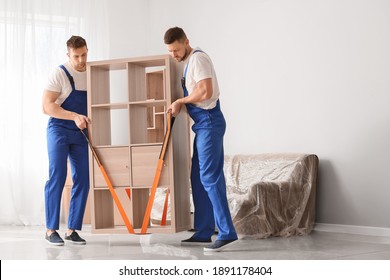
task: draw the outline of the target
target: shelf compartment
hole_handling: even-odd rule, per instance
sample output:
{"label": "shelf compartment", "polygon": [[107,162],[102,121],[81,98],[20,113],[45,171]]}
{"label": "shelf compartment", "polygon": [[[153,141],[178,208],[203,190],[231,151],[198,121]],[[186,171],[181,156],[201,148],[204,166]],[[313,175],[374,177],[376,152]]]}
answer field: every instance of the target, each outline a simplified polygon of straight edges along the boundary
{"label": "shelf compartment", "polygon": [[88,75],[89,73],[88,84],[89,90],[94,93],[91,96],[91,105],[124,102],[128,102],[128,84],[127,80],[128,74],[127,63],[115,63],[110,65],[108,64],[98,65],[88,64]]}
{"label": "shelf compartment", "polygon": [[[159,111],[157,115],[151,115],[151,111],[153,114],[153,108],[155,108],[154,110],[164,111],[166,107],[166,101],[155,102],[157,101],[151,101],[149,102],[144,102],[135,104],[131,103],[130,106],[130,120],[129,118],[130,126],[130,143],[131,145],[135,144],[163,142],[164,138],[164,132],[166,125],[166,118],[164,112],[162,115]],[[151,125],[155,125],[153,129],[150,129]]]}
{"label": "shelf compartment", "polygon": [[[109,190],[103,189],[95,189],[93,192],[95,206],[93,214],[95,222],[93,230],[111,230],[115,228],[121,229],[121,228],[127,232],[123,219],[115,203]],[[132,223],[132,212],[131,201],[128,193],[125,188],[116,188],[115,191],[118,197],[127,216]]]}
{"label": "shelf compartment", "polygon": [[101,105],[95,106],[90,108],[90,117],[92,122],[90,128],[92,137],[92,141],[95,146],[110,145],[129,145],[129,115],[128,104],[119,103],[121,104],[114,104],[111,106],[105,105]]}
{"label": "shelf compartment", "polygon": [[[133,225],[135,229],[142,227],[144,217],[150,195],[150,189],[136,189],[132,188],[131,191],[132,203],[133,207],[132,209],[134,216],[134,223]],[[159,188],[157,189],[150,217],[149,226],[160,226],[164,207],[164,204],[166,196],[166,191],[170,188],[168,187],[164,188]],[[170,192],[168,200],[166,227],[170,227],[172,223],[171,218],[171,206],[172,192]]]}
{"label": "shelf compartment", "polygon": [[165,73],[165,69],[162,70],[154,71],[146,73],[146,88],[147,92],[146,97],[147,99],[164,100],[166,99],[166,94]]}

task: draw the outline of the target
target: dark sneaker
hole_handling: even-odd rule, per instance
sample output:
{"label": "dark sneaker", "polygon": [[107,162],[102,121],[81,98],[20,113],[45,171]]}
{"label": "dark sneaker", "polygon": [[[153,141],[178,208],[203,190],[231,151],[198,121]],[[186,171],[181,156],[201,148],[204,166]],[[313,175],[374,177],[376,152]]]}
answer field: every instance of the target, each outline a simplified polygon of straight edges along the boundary
{"label": "dark sneaker", "polygon": [[203,240],[199,240],[192,237],[191,238],[184,240],[181,241],[181,245],[189,246],[196,245],[208,245],[212,243],[212,242],[211,238]]}
{"label": "dark sneaker", "polygon": [[45,238],[48,243],[52,245],[58,246],[62,246],[64,245],[64,241],[59,235],[57,232],[53,232],[49,237],[46,232]]}
{"label": "dark sneaker", "polygon": [[204,251],[207,252],[218,252],[224,250],[234,244],[239,240],[235,239],[233,240],[216,240],[214,244],[211,245],[204,248]]}
{"label": "dark sneaker", "polygon": [[84,245],[86,244],[86,241],[82,238],[80,237],[76,231],[73,231],[71,235],[67,235],[67,233],[65,233],[65,241],[73,243],[73,244]]}

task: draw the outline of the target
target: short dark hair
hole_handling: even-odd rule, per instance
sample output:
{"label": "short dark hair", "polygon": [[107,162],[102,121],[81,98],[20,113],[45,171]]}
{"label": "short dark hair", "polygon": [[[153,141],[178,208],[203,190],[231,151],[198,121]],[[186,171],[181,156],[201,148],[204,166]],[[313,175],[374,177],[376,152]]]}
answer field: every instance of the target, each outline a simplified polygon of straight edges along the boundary
{"label": "short dark hair", "polygon": [[72,35],[74,36],[69,37],[71,38],[67,41],[67,46],[68,48],[77,49],[85,46],[86,48],[87,46],[87,44],[85,39],[79,36]]}
{"label": "short dark hair", "polygon": [[167,30],[164,36],[164,43],[166,44],[170,44],[176,41],[182,42],[187,39],[187,37],[183,29],[179,27],[174,27]]}

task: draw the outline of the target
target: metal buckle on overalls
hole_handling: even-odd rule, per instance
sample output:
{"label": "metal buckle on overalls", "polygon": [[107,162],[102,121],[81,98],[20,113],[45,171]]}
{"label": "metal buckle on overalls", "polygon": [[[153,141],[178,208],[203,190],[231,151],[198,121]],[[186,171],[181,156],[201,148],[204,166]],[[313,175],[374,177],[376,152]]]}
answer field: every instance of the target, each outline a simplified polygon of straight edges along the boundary
{"label": "metal buckle on overalls", "polygon": [[185,87],[185,77],[182,77],[181,80],[181,85],[184,90]]}

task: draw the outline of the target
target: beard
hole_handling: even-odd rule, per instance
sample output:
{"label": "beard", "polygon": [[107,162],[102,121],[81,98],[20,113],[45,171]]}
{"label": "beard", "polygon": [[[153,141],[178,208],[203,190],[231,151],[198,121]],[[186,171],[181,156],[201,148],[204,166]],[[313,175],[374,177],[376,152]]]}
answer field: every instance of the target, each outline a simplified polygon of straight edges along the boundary
{"label": "beard", "polygon": [[73,65],[72,65],[74,69],[80,72],[82,72],[86,70],[86,63],[78,63]]}
{"label": "beard", "polygon": [[86,69],[86,64],[78,64],[77,67],[77,69],[81,71],[85,71]]}
{"label": "beard", "polygon": [[178,57],[177,60],[179,62],[181,62],[185,60],[189,56],[190,52],[189,53],[187,49],[185,49],[185,52],[183,56],[182,57]]}
{"label": "beard", "polygon": [[186,58],[187,60],[188,55],[189,57],[190,51],[189,53],[186,47],[185,52],[185,53],[183,57],[182,56],[182,60],[183,62]]}

